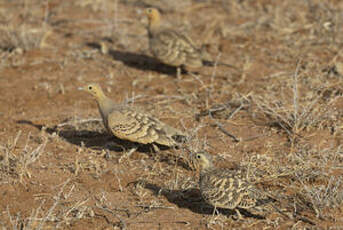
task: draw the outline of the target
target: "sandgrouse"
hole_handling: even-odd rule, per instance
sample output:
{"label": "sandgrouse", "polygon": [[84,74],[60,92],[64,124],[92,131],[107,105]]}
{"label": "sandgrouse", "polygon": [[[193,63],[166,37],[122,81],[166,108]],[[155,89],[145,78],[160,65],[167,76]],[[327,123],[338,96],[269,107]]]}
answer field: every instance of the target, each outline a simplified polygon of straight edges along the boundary
{"label": "sandgrouse", "polygon": [[239,218],[242,218],[238,208],[250,210],[275,200],[265,194],[247,180],[247,173],[241,170],[225,169],[216,168],[213,164],[211,155],[205,152],[195,153],[195,159],[200,165],[200,177],[199,181],[200,191],[204,200],[215,208],[221,208],[235,210]]}
{"label": "sandgrouse", "polygon": [[118,138],[129,141],[144,144],[151,144],[155,143],[170,147],[178,145],[177,141],[185,137],[184,133],[162,122],[146,113],[140,111],[134,107],[115,103],[105,95],[99,84],[90,84],[84,88],[84,89],[94,96],[97,102],[99,110],[103,120],[104,125],[108,131]]}
{"label": "sandgrouse", "polygon": [[196,68],[203,66],[203,61],[207,61],[204,59],[210,59],[208,54],[203,49],[199,49],[195,46],[193,42],[187,35],[183,34],[171,29],[162,29],[160,26],[160,22],[161,16],[158,10],[154,8],[147,8],[145,12],[148,18],[149,23],[148,27],[149,45],[151,52],[155,58],[162,62],[162,63],[177,67],[177,74],[180,78],[181,71],[181,67],[185,67]]}

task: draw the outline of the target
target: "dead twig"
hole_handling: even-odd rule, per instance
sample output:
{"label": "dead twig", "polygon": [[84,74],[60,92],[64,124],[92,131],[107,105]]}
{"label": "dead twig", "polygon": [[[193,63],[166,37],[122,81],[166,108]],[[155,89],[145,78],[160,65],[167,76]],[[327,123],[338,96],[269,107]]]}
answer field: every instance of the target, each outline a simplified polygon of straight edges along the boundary
{"label": "dead twig", "polygon": [[234,142],[240,142],[240,139],[239,139],[232,134],[227,131],[223,126],[221,123],[218,122],[214,122],[216,123],[212,125],[215,127],[216,127],[226,135],[232,138]]}
{"label": "dead twig", "polygon": [[58,124],[56,127],[62,127],[71,125],[75,124],[79,124],[91,122],[98,121],[102,121],[101,119],[95,118],[90,118],[90,119],[74,120],[73,120],[66,122]]}

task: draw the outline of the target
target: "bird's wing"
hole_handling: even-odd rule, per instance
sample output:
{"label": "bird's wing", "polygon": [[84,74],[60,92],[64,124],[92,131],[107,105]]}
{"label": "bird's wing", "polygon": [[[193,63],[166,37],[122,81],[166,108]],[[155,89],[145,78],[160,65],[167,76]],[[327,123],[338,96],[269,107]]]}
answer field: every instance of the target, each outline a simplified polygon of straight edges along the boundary
{"label": "bird's wing", "polygon": [[119,138],[127,140],[144,144],[147,144],[155,142],[162,145],[171,146],[176,145],[169,133],[169,129],[175,130],[164,123],[153,117],[148,114],[133,109],[125,108],[126,109],[115,110],[111,112],[108,118],[108,124],[110,129],[113,134]]}
{"label": "bird's wing", "polygon": [[186,35],[177,32],[173,30],[163,30],[156,34],[151,41],[151,48],[154,55],[161,60],[166,63],[172,65],[178,66],[183,64],[185,65],[202,66],[201,54],[199,50],[195,46],[192,40]]}
{"label": "bird's wing", "polygon": [[246,182],[239,177],[236,177],[234,170],[216,169],[211,172],[209,172],[202,176],[200,183],[200,185],[204,199],[212,205],[217,207],[234,209],[240,203],[242,198],[244,195],[245,190],[247,186]]}

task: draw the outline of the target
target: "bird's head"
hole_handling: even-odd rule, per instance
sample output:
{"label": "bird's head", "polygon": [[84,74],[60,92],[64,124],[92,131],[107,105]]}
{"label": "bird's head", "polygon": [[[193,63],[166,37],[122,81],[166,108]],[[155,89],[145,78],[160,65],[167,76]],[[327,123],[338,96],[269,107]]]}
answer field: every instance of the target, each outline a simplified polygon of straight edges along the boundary
{"label": "bird's head", "polygon": [[211,168],[213,166],[212,161],[212,157],[209,153],[205,152],[198,152],[194,154],[195,161],[199,164],[202,170]]}
{"label": "bird's head", "polygon": [[83,89],[84,90],[91,94],[92,95],[96,98],[101,98],[105,95],[104,94],[99,84],[95,83],[91,83],[93,84],[86,85]]}
{"label": "bird's head", "polygon": [[148,8],[145,10],[145,14],[147,15],[149,21],[149,25],[152,26],[158,25],[160,21],[160,15],[159,11],[155,8]]}

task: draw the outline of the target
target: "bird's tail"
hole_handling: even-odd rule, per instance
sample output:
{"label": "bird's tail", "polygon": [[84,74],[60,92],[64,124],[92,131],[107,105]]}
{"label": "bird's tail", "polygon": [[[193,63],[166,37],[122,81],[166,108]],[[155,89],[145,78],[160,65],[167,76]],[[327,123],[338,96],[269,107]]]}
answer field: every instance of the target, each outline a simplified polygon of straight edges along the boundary
{"label": "bird's tail", "polygon": [[235,69],[235,70],[240,71],[238,70],[240,69],[233,65],[221,62],[215,61],[213,61],[213,59],[211,55],[207,52],[206,45],[203,45],[200,50],[201,55],[202,59],[203,65],[208,66],[212,66],[212,67],[216,65],[223,66],[224,66]]}
{"label": "bird's tail", "polygon": [[200,55],[201,53],[202,60],[204,64],[207,63],[211,63],[213,62],[213,58],[212,57],[208,52],[206,46],[207,45],[203,45],[200,50]]}

